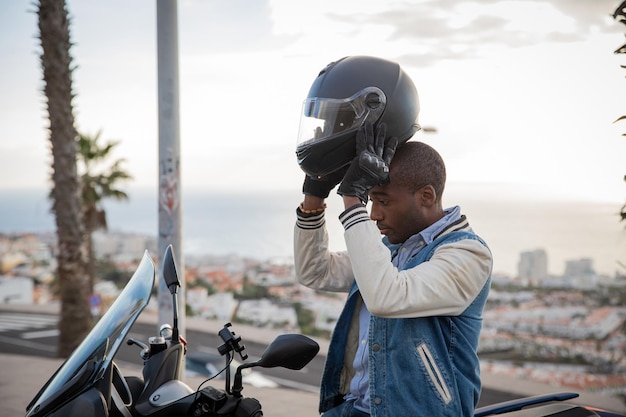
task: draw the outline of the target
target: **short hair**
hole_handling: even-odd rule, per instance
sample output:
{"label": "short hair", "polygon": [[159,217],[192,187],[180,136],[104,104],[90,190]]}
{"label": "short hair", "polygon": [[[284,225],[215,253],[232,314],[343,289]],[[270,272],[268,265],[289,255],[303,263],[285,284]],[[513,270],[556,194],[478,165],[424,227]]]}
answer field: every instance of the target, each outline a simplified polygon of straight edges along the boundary
{"label": "short hair", "polygon": [[427,185],[431,185],[434,189],[437,195],[437,201],[441,201],[442,195],[445,187],[446,177],[445,163],[439,153],[432,147],[422,142],[416,141],[410,141],[398,146],[390,165],[390,178],[392,183],[402,186],[407,187],[412,193]]}

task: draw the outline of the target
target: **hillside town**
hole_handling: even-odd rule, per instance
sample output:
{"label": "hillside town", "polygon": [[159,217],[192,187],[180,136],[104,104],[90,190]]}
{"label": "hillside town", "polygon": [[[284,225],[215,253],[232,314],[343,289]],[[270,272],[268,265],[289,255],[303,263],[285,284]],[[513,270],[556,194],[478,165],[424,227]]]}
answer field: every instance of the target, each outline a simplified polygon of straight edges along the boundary
{"label": "hillside town", "polygon": [[[479,353],[483,371],[543,382],[569,389],[589,391],[626,398],[626,275],[603,276],[595,273],[592,259],[574,259],[566,263],[564,276],[552,276],[547,273],[547,255],[546,250],[538,249],[520,253],[517,276],[495,275],[484,317]],[[296,283],[291,259],[247,260],[236,255],[218,257],[207,255],[184,258],[184,267],[186,314],[201,318],[252,324],[259,327],[278,328],[328,338],[343,305],[345,295],[317,292]],[[55,236],[51,234],[0,234],[0,303],[45,304],[57,302],[54,293],[55,255]],[[97,232],[94,241],[99,267],[95,290],[101,303],[93,314],[101,314],[114,299],[131,275],[145,250],[156,254],[157,239],[133,234]]]}

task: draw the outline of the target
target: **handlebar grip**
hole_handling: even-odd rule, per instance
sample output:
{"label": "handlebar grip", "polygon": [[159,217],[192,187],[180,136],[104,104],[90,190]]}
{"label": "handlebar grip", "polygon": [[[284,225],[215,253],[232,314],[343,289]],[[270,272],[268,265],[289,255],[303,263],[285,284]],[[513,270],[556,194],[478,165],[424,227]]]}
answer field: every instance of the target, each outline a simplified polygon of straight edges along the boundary
{"label": "handlebar grip", "polygon": [[235,417],[259,417],[263,416],[260,402],[254,398],[242,398],[238,405],[235,413]]}

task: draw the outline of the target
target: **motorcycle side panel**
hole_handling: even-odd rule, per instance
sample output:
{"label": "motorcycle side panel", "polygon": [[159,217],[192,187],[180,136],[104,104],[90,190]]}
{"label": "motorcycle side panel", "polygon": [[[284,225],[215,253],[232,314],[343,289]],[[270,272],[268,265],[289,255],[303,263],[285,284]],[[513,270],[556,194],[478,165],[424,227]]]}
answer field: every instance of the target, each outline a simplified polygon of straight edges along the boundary
{"label": "motorcycle side panel", "polygon": [[109,417],[106,401],[100,392],[96,388],[92,388],[81,394],[51,413],[44,416],[46,417]]}
{"label": "motorcycle side panel", "polygon": [[587,417],[598,417],[598,414],[582,407],[569,404],[555,403],[532,408],[501,414],[497,416],[508,417]]}

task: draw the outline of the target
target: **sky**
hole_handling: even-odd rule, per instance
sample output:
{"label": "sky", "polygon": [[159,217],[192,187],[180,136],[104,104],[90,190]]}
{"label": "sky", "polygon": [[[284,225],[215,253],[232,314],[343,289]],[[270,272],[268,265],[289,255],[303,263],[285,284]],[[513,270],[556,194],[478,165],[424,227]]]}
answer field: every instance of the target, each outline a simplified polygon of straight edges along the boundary
{"label": "sky", "polygon": [[[622,179],[626,171],[626,123],[612,123],[626,111],[624,99],[626,57],[612,53],[624,42],[625,26],[610,17],[620,0],[469,0],[360,0],[301,2],[285,0],[178,1],[178,17],[181,180],[183,188],[232,190],[299,189],[303,175],[296,163],[295,147],[302,102],[319,70],[330,62],[348,55],[374,55],[398,62],[412,78],[420,96],[420,125],[435,128],[437,133],[419,132],[414,138],[432,144],[446,160],[449,182],[491,184],[529,198],[572,198],[595,201],[625,201],[626,185]],[[125,168],[134,176],[132,187],[156,187],[158,175],[156,0],[89,2],[69,0],[74,78],[76,129],[89,135],[101,131],[103,140],[120,140],[115,157],[126,159]],[[40,65],[37,20],[31,0],[17,0],[0,4],[0,53],[4,63],[0,80],[0,127],[0,189],[47,187],[50,175],[50,151]]]}
{"label": "sky", "polygon": [[[626,199],[626,121],[613,122],[625,113],[626,56],[612,53],[626,41],[626,27],[610,16],[622,0],[403,0],[319,0],[311,3],[288,0],[178,0],[178,16],[181,190],[226,191],[237,193],[293,190],[296,205],[304,175],[296,163],[295,150],[302,103],[319,71],[330,62],[349,55],[373,55],[398,62],[413,80],[420,96],[420,124],[437,133],[418,132],[414,138],[435,147],[447,162],[448,184],[443,201],[447,207],[468,200],[507,201],[493,206],[502,220],[504,207],[518,207],[518,234],[529,234],[528,240],[494,242],[494,257],[501,246],[510,253],[509,269],[513,271],[518,251],[530,249],[547,234],[568,235],[566,230],[591,230],[570,242],[580,249],[576,256],[590,254],[597,245],[588,237],[601,229],[580,223],[587,217],[585,212],[555,234],[540,228],[532,233],[522,216],[535,201],[573,202],[578,210],[590,203],[609,204],[612,236],[600,238],[614,251],[603,261],[611,266],[623,255],[624,235],[616,213]],[[89,1],[68,0],[73,63],[74,114],[78,131],[93,135],[100,131],[102,139],[119,141],[114,158],[125,158],[124,168],[134,177],[128,189],[157,190],[158,178],[157,31],[156,0],[121,0]],[[0,81],[0,204],[5,204],[3,190],[48,189],[51,159],[35,9],[32,0],[0,1],[0,53],[3,63]],[[489,217],[478,224],[491,236],[509,227]],[[551,261],[560,267],[570,253]],[[551,252],[564,246],[562,242],[548,247]],[[487,216],[482,208],[474,213]]]}

